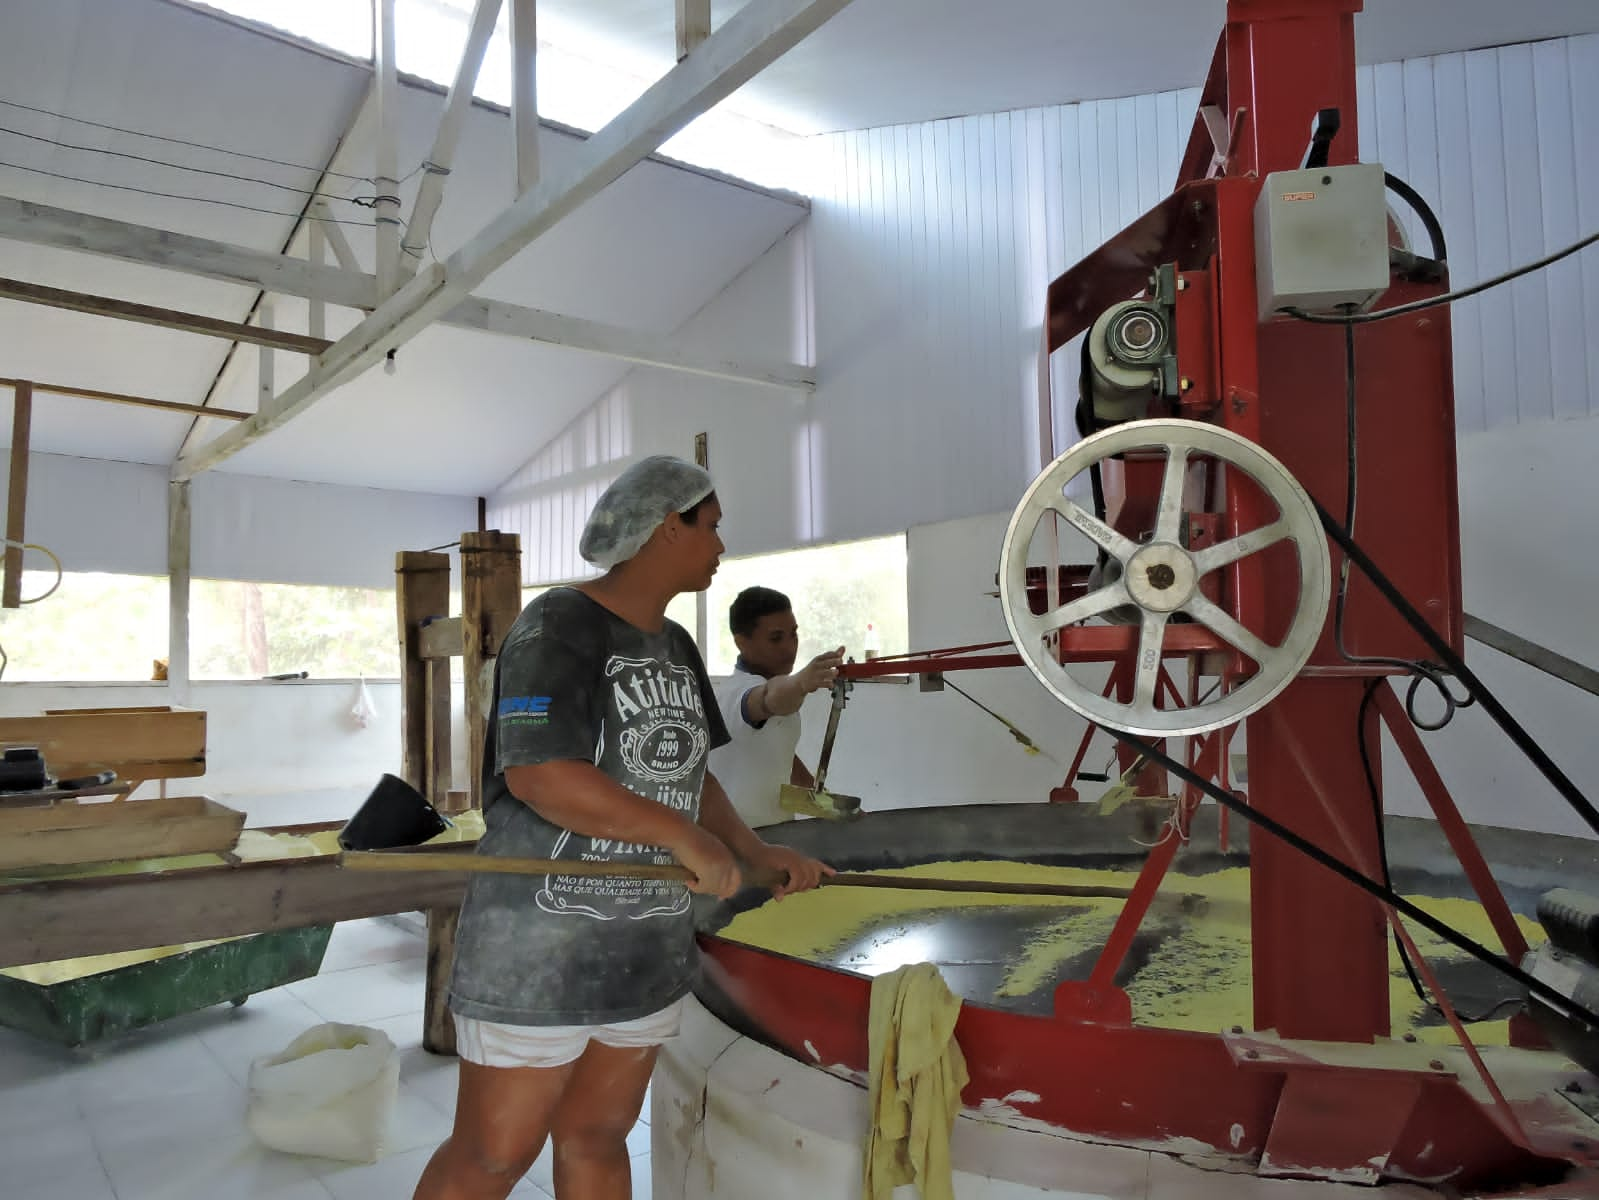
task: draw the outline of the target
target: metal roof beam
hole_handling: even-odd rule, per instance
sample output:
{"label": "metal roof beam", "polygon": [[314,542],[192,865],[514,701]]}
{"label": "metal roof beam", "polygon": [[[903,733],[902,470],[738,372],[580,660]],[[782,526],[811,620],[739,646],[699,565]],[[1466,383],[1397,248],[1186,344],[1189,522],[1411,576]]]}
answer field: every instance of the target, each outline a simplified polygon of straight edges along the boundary
{"label": "metal roof beam", "polygon": [[[262,288],[270,292],[367,310],[376,306],[377,287],[374,275],[81,213],[0,197],[0,238],[85,252],[216,280]],[[681,346],[674,338],[508,302],[469,296],[439,318],[444,325],[539,342],[670,370],[787,389],[811,390],[814,386],[814,369],[800,363],[744,362]]]}
{"label": "metal roof beam", "polygon": [[271,408],[227,431],[209,443],[179,457],[173,467],[173,479],[187,479],[216,466],[293,419],[332,390],[353,379],[460,303],[485,279],[543,233],[656,149],[663,141],[732,92],[846,6],[849,0],[752,0],[619,115],[579,147],[570,168],[560,176],[544,178],[444,262],[427,268],[380,305],[369,317],[314,360],[308,374],[282,394]]}

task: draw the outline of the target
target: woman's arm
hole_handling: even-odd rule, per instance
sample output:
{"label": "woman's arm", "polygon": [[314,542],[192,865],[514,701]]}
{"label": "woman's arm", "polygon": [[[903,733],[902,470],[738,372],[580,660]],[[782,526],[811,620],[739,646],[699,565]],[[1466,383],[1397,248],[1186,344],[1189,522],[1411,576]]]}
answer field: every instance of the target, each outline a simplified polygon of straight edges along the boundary
{"label": "woman's arm", "polygon": [[730,898],[740,887],[739,869],[727,846],[679,812],[627,790],[589,762],[578,760],[558,760],[539,764],[508,767],[504,775],[511,794],[547,820],[579,834],[664,847],[697,877],[690,889]]}
{"label": "woman's arm", "polygon": [[786,875],[788,881],[773,888],[774,896],[779,899],[791,892],[808,890],[819,885],[823,877],[835,873],[833,869],[820,861],[801,854],[787,847],[769,844],[750,829],[736,810],[719,781],[708,770],[701,795],[700,824],[734,852],[744,863]]}

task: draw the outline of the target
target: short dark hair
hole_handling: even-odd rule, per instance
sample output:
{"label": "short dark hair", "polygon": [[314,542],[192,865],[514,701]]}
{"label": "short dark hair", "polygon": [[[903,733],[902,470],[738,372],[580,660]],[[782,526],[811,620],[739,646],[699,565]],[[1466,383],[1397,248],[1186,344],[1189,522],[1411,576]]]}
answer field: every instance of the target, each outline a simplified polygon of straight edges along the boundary
{"label": "short dark hair", "polygon": [[699,501],[686,510],[682,511],[679,515],[686,524],[697,525],[700,509],[708,503],[719,503],[714,489]]}
{"label": "short dark hair", "polygon": [[766,616],[791,611],[793,607],[788,596],[776,590],[759,586],[752,586],[739,593],[729,608],[729,623],[731,632],[736,636],[746,636],[753,633],[760,620]]}

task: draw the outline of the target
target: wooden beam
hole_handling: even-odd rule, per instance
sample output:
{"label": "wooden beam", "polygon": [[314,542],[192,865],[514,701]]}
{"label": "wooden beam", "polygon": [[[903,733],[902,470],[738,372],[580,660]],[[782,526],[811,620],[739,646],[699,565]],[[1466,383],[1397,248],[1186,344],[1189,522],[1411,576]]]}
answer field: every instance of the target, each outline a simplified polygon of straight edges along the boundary
{"label": "wooden beam", "polygon": [[462,619],[458,616],[435,620],[424,626],[421,631],[418,651],[421,657],[429,660],[456,657],[463,654]]}
{"label": "wooden beam", "polygon": [[206,712],[179,708],[152,707],[56,710],[37,716],[0,718],[0,744],[37,746],[55,774],[64,778],[89,774],[104,769],[114,770],[120,778],[193,778],[206,774]]}
{"label": "wooden beam", "polygon": [[[316,204],[326,204],[319,195],[329,188],[330,174],[352,131],[361,120],[368,107],[375,102],[376,80],[370,76],[354,109],[344,124],[343,132],[328,155],[311,191],[313,198],[304,206],[278,248],[280,256],[289,256],[300,229],[310,216]],[[230,371],[239,360],[239,342],[232,342],[200,401],[202,407],[209,406],[226,385]],[[202,423],[197,417],[190,425],[181,441],[174,459],[189,451],[201,441]],[[244,319],[247,323],[257,307],[265,298],[266,288],[257,292]],[[321,222],[313,220],[312,225],[319,227],[325,224],[328,230],[339,230],[337,222]],[[309,336],[320,338],[325,337],[325,330],[307,329]]]}
{"label": "wooden beam", "polygon": [[[0,237],[84,251],[122,260],[166,267],[200,277],[251,283],[274,292],[369,310],[376,302],[376,276],[358,271],[353,251],[337,226],[325,226],[326,240],[345,269],[263,254],[166,231],[0,198]],[[439,318],[446,325],[536,341],[666,369],[784,389],[813,390],[815,369],[802,364],[742,362],[680,346],[674,338],[496,300],[468,297]],[[29,210],[19,217],[18,206]]]}
{"label": "wooden beam", "polygon": [[[310,220],[307,224],[307,261],[314,266],[322,266],[325,261],[325,236],[322,221]],[[307,335],[318,338],[324,338],[326,334],[326,304],[321,298],[311,298],[308,302],[307,327]]]}
{"label": "wooden beam", "polygon": [[[263,345],[258,347],[258,390],[257,405],[258,411],[270,405],[275,394],[274,375],[274,360],[272,348]],[[270,330],[274,329],[274,308],[271,300],[264,297],[257,307],[257,323],[260,328]]]}
{"label": "wooden beam", "polygon": [[208,470],[291,420],[327,394],[355,378],[405,340],[396,329],[414,307],[444,288],[444,267],[434,263],[398,290],[386,312],[374,314],[333,345],[346,347],[335,354],[331,350],[313,358],[309,372],[278,396],[272,406],[206,444],[180,455],[172,466],[172,478],[185,479]]}
{"label": "wooden beam", "polygon": [[849,0],[750,0],[694,53],[663,76],[622,113],[578,147],[568,170],[558,177],[547,176],[442,263],[417,276],[314,361],[309,374],[283,394],[273,408],[225,432],[206,445],[179,457],[174,466],[174,478],[186,478],[214,467],[291,420],[333,390],[357,376],[468,297],[470,291],[537,238],[648,155],[675,132],[728,95],[846,6]]}
{"label": "wooden beam", "polygon": [[[313,212],[320,218],[316,223],[322,228],[328,244],[332,249],[339,266],[347,273],[361,272],[360,262],[343,230],[334,219],[330,208],[325,200],[317,199],[311,206]],[[367,300],[357,306],[370,310],[376,304],[376,276],[362,274],[370,289]]]}
{"label": "wooden beam", "polygon": [[677,57],[679,62],[710,36],[711,29],[711,0],[676,0],[676,35]]}
{"label": "wooden beam", "polygon": [[511,111],[515,165],[515,196],[520,197],[532,189],[539,177],[539,123],[537,103],[537,43],[536,0],[511,0],[510,32],[512,71],[512,98]]}
{"label": "wooden beam", "polygon": [[373,0],[374,28],[374,62],[377,104],[377,131],[374,214],[376,262],[379,298],[386,299],[395,292],[401,278],[400,239],[402,229],[396,150],[399,120],[398,101],[398,80],[395,56],[395,0]]}
{"label": "wooden beam", "polygon": [[0,967],[177,944],[459,904],[464,893],[465,874],[407,875],[341,870],[332,856],[91,879],[79,879],[0,887]]}
{"label": "wooden beam", "polygon": [[443,197],[445,185],[487,48],[492,36],[502,0],[476,0],[465,46],[452,83],[446,97],[431,149],[422,166],[424,172],[401,245],[402,252],[419,262],[429,243],[432,223]]}
{"label": "wooden beam", "polygon": [[470,297],[446,313],[441,322],[453,327],[473,329],[611,357],[640,364],[704,376],[791,390],[814,390],[815,369],[804,364],[743,362],[683,346],[674,336],[654,334],[524,306]]}
{"label": "wooden beam", "polygon": [[[120,393],[73,387],[61,384],[32,381],[34,393],[46,393],[155,409],[199,416],[211,416],[231,420],[244,420],[253,414],[237,410],[206,408],[200,406]],[[15,386],[22,381],[0,377],[0,386]]]}
{"label": "wooden beam", "polygon": [[347,307],[371,308],[376,302],[376,285],[373,277],[213,240],[6,197],[0,197],[0,238],[94,254],[290,295],[319,298]]}
{"label": "wooden beam", "polygon": [[261,328],[185,312],[34,284],[0,277],[0,297],[93,315],[113,318],[314,355],[325,351],[334,343],[297,334]]}
{"label": "wooden beam", "polygon": [[192,518],[190,482],[175,481],[168,484],[168,543],[167,548],[169,584],[168,690],[174,704],[185,705],[189,702],[191,681],[190,632]]}
{"label": "wooden beam", "polygon": [[3,568],[3,582],[0,586],[0,607],[15,609],[20,607],[25,535],[25,522],[31,429],[32,383],[18,380],[13,383],[13,419],[9,466],[7,512]]}

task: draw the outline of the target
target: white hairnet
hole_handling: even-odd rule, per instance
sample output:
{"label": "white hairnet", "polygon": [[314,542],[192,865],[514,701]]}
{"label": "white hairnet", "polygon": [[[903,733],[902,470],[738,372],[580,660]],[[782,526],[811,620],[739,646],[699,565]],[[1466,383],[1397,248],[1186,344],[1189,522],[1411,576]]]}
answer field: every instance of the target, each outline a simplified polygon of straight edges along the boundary
{"label": "white hairnet", "polygon": [[603,493],[586,523],[578,549],[585,560],[597,566],[608,569],[633,557],[670,513],[686,511],[703,500],[715,489],[710,474],[698,465],[670,456],[658,455],[643,458],[626,469]]}

